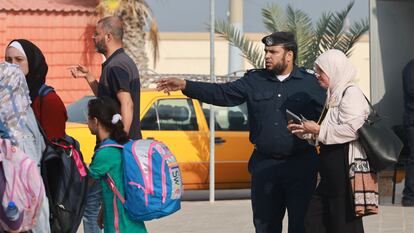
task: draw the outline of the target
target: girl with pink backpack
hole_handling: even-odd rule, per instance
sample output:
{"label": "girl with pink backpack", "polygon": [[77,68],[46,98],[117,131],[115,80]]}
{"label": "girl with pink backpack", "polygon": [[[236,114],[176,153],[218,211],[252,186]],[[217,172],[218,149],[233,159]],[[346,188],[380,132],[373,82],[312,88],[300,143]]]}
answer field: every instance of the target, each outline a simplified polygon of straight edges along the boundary
{"label": "girl with pink backpack", "polygon": [[1,167],[3,171],[0,175],[0,195],[1,199],[0,214],[0,230],[9,231],[25,231],[30,230],[34,233],[46,233],[50,232],[48,202],[45,194],[43,182],[40,175],[40,162],[45,145],[42,137],[39,131],[35,116],[30,106],[31,102],[27,85],[24,75],[18,66],[7,63],[0,63],[0,121],[8,132],[10,139],[0,139],[0,157]]}

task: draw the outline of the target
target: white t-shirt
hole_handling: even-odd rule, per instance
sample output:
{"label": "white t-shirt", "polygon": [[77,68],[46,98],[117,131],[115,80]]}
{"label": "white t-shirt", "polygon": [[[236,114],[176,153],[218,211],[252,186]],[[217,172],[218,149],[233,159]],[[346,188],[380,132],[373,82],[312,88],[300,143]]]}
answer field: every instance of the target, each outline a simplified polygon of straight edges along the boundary
{"label": "white t-shirt", "polygon": [[289,77],[290,73],[289,74],[283,75],[277,75],[278,80],[282,82],[283,81],[287,78]]}

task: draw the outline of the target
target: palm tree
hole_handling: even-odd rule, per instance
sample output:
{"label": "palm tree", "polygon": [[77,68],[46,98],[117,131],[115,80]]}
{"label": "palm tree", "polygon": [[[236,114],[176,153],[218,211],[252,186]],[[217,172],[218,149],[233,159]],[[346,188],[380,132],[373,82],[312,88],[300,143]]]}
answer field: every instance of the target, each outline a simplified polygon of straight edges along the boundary
{"label": "palm tree", "polygon": [[158,40],[159,42],[157,24],[147,3],[143,0],[101,0],[97,7],[97,11],[100,17],[108,16],[111,15],[118,16],[123,20],[125,33],[123,41],[125,50],[131,57],[137,65],[140,70],[146,70],[148,67],[148,59],[145,48],[146,27],[150,27],[148,31],[153,52],[152,54],[155,65],[159,55],[158,48]]}
{"label": "palm tree", "polygon": [[[288,5],[285,14],[278,5],[273,3],[262,9],[263,22],[266,28],[269,32],[282,31],[290,31],[295,34],[298,45],[297,65],[309,68],[313,68],[314,61],[320,54],[329,49],[335,48],[341,50],[348,56],[351,54],[353,47],[358,40],[369,28],[368,20],[366,19],[353,23],[348,29],[346,25],[348,15],[354,4],[352,0],[344,10],[335,13],[329,12],[324,12],[314,27],[309,16],[303,10],[295,9],[290,5]],[[215,32],[227,40],[242,51],[244,57],[256,68],[262,68],[264,64],[264,57],[263,50],[258,45],[257,46],[238,30],[225,21],[215,21]]]}

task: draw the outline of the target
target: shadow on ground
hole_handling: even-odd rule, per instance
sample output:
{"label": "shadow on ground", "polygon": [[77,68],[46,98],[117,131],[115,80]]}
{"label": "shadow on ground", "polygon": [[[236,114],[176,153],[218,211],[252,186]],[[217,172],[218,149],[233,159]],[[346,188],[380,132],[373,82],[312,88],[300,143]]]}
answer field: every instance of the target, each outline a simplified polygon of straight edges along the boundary
{"label": "shadow on ground", "polygon": [[[215,200],[237,200],[250,199],[250,189],[231,189],[227,190],[215,190]],[[209,190],[186,190],[184,191],[183,200],[186,201],[208,201],[209,199],[209,194],[210,196]]]}

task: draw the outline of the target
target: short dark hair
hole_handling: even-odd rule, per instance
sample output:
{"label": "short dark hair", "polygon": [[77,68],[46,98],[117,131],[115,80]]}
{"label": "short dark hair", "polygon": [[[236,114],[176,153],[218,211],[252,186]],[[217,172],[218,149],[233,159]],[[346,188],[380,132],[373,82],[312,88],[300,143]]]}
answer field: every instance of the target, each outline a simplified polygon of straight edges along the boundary
{"label": "short dark hair", "polygon": [[120,41],[122,41],[124,32],[123,26],[123,22],[122,21],[119,17],[115,16],[110,16],[102,18],[98,22],[98,24],[101,24],[104,31],[112,34],[114,38],[115,38]]}
{"label": "short dark hair", "polygon": [[267,46],[274,46],[278,45],[283,46],[283,48],[287,51],[292,51],[294,55],[294,62],[296,61],[298,49],[297,42],[296,42],[294,34],[292,32],[278,31],[280,32],[275,32],[262,38],[262,43],[264,43],[266,47]]}
{"label": "short dark hair", "polygon": [[121,120],[114,124],[112,123],[112,119],[115,114],[120,114],[118,106],[115,101],[110,98],[105,96],[106,97],[102,97],[90,100],[88,103],[88,117],[91,119],[96,118],[110,134],[110,138],[114,140],[120,144],[126,143],[129,139],[128,135],[124,130],[124,126]]}

